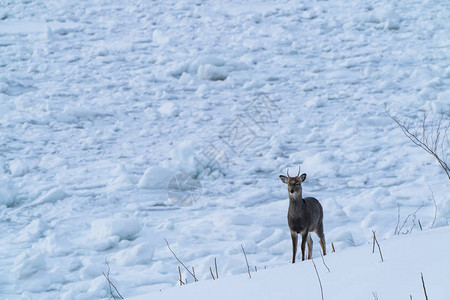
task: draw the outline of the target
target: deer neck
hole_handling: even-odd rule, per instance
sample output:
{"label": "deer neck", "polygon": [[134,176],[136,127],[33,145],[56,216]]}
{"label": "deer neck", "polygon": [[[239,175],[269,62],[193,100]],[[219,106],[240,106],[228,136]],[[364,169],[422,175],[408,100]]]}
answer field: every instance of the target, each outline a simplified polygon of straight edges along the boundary
{"label": "deer neck", "polygon": [[289,195],[289,206],[292,207],[298,207],[302,208],[304,205],[304,203],[301,192],[299,195],[295,196]]}

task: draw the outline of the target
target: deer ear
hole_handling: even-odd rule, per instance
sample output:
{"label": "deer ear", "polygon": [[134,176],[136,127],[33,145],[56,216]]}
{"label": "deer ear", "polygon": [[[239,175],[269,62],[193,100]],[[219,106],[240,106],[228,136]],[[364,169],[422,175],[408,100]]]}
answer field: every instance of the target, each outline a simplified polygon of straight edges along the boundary
{"label": "deer ear", "polygon": [[288,178],[286,176],[282,175],[279,176],[279,177],[283,183],[287,184],[288,182]]}
{"label": "deer ear", "polygon": [[302,173],[304,174],[300,175],[300,178],[301,182],[304,182],[306,178],[306,173]]}

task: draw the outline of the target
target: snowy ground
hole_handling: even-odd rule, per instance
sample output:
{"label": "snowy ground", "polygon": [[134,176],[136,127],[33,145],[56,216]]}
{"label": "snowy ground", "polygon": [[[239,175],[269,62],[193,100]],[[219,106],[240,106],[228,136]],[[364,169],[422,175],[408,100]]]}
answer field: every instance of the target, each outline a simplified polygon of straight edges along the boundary
{"label": "snowy ground", "polygon": [[[401,232],[418,231],[418,219],[426,229],[433,224],[435,213],[432,191],[438,208],[434,227],[446,226],[450,217],[449,180],[433,158],[407,140],[386,113],[384,106],[415,124],[425,111],[431,118],[442,112],[447,123],[450,115],[450,3],[446,1],[286,1],[210,3],[202,1],[135,1],[120,4],[116,1],[0,1],[0,266],[0,294],[2,298],[47,299],[51,298],[76,299],[108,298],[109,289],[102,274],[110,265],[110,275],[125,297],[132,297],[177,285],[177,264],[165,245],[164,236],[187,265],[194,266],[199,279],[207,279],[215,257],[224,276],[245,273],[240,245],[244,245],[250,260],[260,269],[288,264],[292,246],[286,222],[287,192],[278,178],[288,167],[293,175],[299,163],[308,175],[303,195],[318,197],[324,208],[324,226],[329,249],[332,241],[338,251],[369,242],[375,229],[380,240],[393,237],[396,227],[410,215]],[[319,255],[317,241],[314,256]]]}
{"label": "snowy ground", "polygon": [[288,265],[269,270],[251,270],[251,280],[247,274],[225,278],[214,281],[210,280],[187,285],[180,288],[174,288],[131,298],[135,300],[157,299],[162,300],[192,299],[205,300],[213,298],[218,300],[239,299],[253,300],[270,299],[321,299],[322,291],[324,299],[333,299],[337,300],[348,299],[410,299],[425,299],[425,291],[430,299],[447,299],[450,294],[450,288],[448,284],[448,265],[450,265],[450,256],[448,252],[441,249],[449,247],[449,227],[428,231],[381,241],[382,262],[376,245],[374,254],[372,245],[366,245],[325,256],[323,262],[320,256],[313,261],[307,261],[290,266]]}

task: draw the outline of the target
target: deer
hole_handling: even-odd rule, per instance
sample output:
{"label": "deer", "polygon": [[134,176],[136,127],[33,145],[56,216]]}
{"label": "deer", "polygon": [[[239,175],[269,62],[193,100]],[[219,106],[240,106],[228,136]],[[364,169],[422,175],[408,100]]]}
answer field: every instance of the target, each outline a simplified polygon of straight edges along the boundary
{"label": "deer", "polygon": [[292,261],[293,265],[295,263],[298,241],[298,234],[301,234],[302,239],[301,244],[302,261],[305,261],[305,244],[308,243],[308,259],[312,258],[313,241],[309,232],[315,232],[319,238],[323,254],[326,255],[326,246],[323,225],[323,209],[321,204],[316,198],[310,197],[302,198],[302,182],[304,182],[306,178],[306,174],[304,173],[300,175],[300,165],[297,176],[293,177],[289,177],[289,170],[287,170],[287,176],[281,175],[279,177],[283,183],[287,185],[289,197],[289,205],[287,217],[292,241],[293,252]]}

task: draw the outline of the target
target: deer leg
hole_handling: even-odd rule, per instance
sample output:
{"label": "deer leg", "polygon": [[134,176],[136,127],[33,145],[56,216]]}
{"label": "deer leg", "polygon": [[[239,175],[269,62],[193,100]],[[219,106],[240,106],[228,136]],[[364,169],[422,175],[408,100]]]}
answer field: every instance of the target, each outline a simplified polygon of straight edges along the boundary
{"label": "deer leg", "polygon": [[308,233],[307,241],[308,251],[308,259],[311,259],[312,258],[313,242],[313,241],[310,234]]}
{"label": "deer leg", "polygon": [[297,250],[298,239],[298,235],[297,232],[291,230],[291,235],[293,251],[292,263],[295,263],[296,254]]}
{"label": "deer leg", "polygon": [[306,233],[302,233],[301,251],[302,253],[302,261],[306,260],[305,259],[305,249],[308,233],[307,231]]}
{"label": "deer leg", "polygon": [[326,255],[326,247],[325,236],[323,231],[323,227],[321,226],[316,232],[320,240],[320,245],[322,249],[323,255]]}

